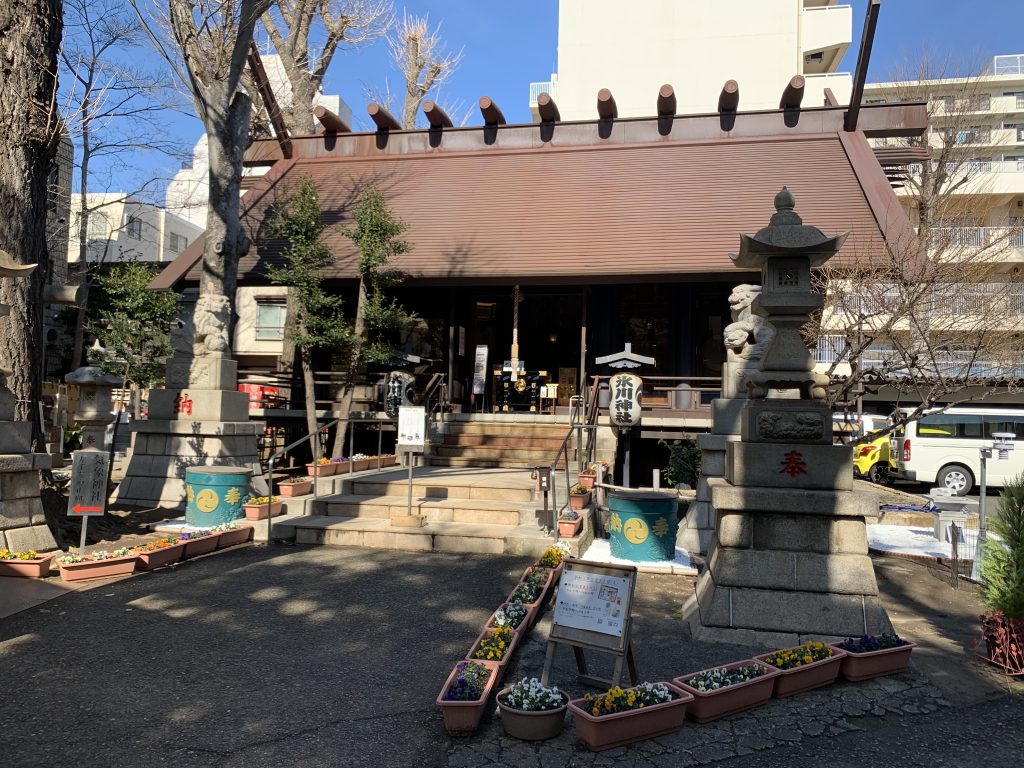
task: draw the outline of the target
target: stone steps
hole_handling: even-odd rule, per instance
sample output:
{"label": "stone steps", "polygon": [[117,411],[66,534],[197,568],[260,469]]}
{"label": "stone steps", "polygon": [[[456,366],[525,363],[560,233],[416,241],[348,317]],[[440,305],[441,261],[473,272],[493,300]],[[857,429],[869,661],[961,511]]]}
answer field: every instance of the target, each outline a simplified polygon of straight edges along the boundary
{"label": "stone steps", "polygon": [[533,465],[548,464],[555,455],[555,449],[524,447],[509,447],[485,445],[467,447],[463,446],[438,445],[433,448],[431,456],[441,458],[448,457],[456,458],[460,457],[467,458],[524,460],[529,462]]}
{"label": "stone steps", "polygon": [[[449,499],[418,497],[414,496],[412,503],[412,513],[422,515],[428,522],[449,522],[498,525],[512,527],[524,524],[538,524],[541,512],[531,503],[483,499]],[[405,516],[408,510],[408,500],[406,495],[385,496],[366,496],[351,494],[340,494],[323,501],[317,508],[319,514],[334,517],[359,517],[388,519],[392,516]]]}
{"label": "stone steps", "polygon": [[560,447],[564,437],[540,437],[491,435],[480,433],[458,433],[444,435],[443,446],[455,446],[476,447],[481,446],[497,448],[528,448],[548,451],[552,453]]}
{"label": "stone steps", "polygon": [[464,468],[519,469],[533,469],[537,466],[547,464],[550,458],[535,460],[524,458],[492,458],[453,456],[443,456],[433,455],[428,458],[430,465],[434,467]]}

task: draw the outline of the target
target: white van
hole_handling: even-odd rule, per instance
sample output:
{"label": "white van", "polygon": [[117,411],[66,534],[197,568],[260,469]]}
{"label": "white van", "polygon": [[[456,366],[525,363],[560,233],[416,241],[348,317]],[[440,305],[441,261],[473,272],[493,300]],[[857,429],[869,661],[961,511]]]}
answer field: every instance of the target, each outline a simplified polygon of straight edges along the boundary
{"label": "white van", "polygon": [[[890,451],[896,477],[907,480],[935,484],[961,496],[967,495],[980,480],[980,448],[992,448],[994,432],[1015,434],[1014,447],[1006,459],[991,458],[986,463],[986,481],[989,486],[1000,487],[1024,471],[1024,410],[1011,410],[964,407],[928,414],[895,430],[890,437]],[[901,409],[907,414],[912,409]]]}

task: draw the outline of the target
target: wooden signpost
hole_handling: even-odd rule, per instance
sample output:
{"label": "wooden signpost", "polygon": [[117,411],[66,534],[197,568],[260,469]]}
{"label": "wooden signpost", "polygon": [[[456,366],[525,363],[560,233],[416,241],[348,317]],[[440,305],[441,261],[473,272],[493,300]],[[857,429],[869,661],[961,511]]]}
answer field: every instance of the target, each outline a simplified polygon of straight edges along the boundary
{"label": "wooden signpost", "polygon": [[[610,687],[620,683],[625,660],[633,684],[639,682],[630,641],[632,599],[634,594],[637,570],[634,566],[600,564],[568,559],[565,563],[559,585],[551,630],[546,653],[541,682],[547,686],[558,643],[571,646],[575,657],[578,671],[577,679],[582,683],[598,687]],[[584,649],[612,654],[615,658],[613,674],[609,680],[588,674]]]}

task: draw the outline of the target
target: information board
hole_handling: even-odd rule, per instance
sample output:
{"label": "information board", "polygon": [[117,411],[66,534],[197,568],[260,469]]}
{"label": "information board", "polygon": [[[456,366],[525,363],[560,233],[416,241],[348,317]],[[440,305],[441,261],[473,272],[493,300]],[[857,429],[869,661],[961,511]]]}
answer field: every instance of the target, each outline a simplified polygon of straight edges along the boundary
{"label": "information board", "polygon": [[414,450],[423,450],[426,430],[425,425],[426,420],[425,407],[421,406],[400,406],[398,417],[398,437],[397,441],[399,449]]}
{"label": "information board", "polygon": [[72,475],[68,501],[67,516],[75,517],[100,516],[104,514],[107,501],[107,481],[109,470],[109,455],[106,451],[85,450],[73,452]]}
{"label": "information board", "polygon": [[568,627],[621,637],[629,609],[630,579],[625,577],[592,572],[574,563],[575,567],[566,566],[561,579],[554,614],[554,622],[561,626]]}
{"label": "information board", "polygon": [[475,352],[474,371],[472,389],[472,393],[476,395],[484,394],[486,385],[488,357],[488,349],[487,345],[478,345]]}

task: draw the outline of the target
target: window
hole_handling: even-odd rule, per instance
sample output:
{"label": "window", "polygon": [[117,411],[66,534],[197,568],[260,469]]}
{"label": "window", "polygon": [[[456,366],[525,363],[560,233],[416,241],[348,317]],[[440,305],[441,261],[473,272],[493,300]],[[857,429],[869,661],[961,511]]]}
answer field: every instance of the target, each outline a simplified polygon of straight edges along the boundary
{"label": "window", "polygon": [[287,311],[285,298],[262,297],[256,299],[257,308],[255,330],[255,337],[257,341],[282,341],[284,337],[284,329]]}
{"label": "window", "polygon": [[921,418],[918,424],[917,433],[919,437],[937,437],[971,439],[981,439],[983,427],[981,415],[971,415],[943,413]]}
{"label": "window", "polygon": [[131,239],[140,240],[142,236],[142,220],[133,216],[128,216],[125,229],[127,236]]}
{"label": "window", "polygon": [[169,250],[174,253],[180,253],[186,249],[188,244],[188,238],[172,232],[169,237]]}
{"label": "window", "polygon": [[100,239],[104,240],[109,238],[110,228],[108,219],[104,213],[97,211],[88,212],[88,220],[87,235],[89,240],[96,240]]}

